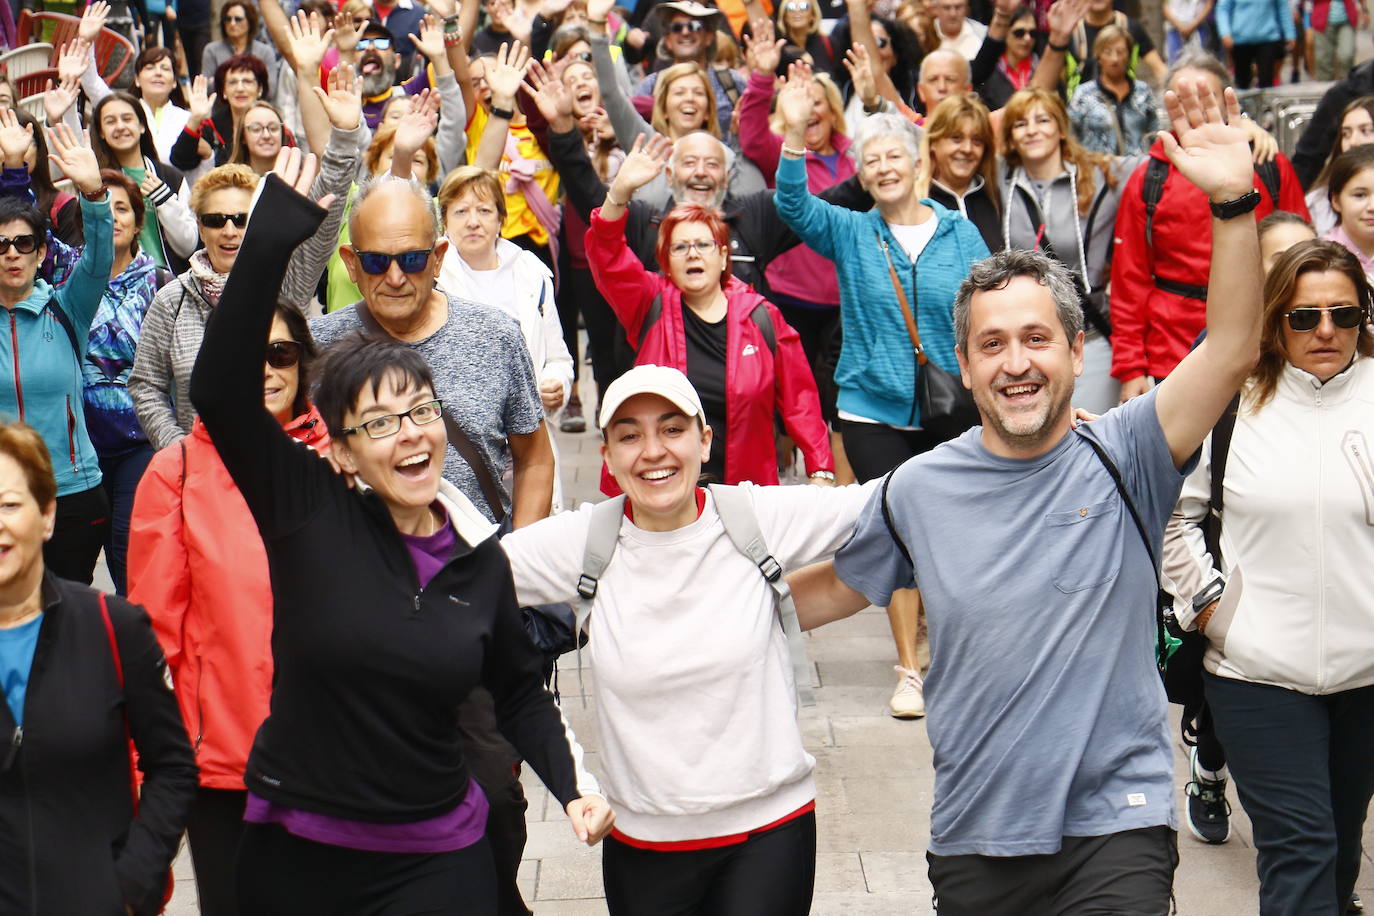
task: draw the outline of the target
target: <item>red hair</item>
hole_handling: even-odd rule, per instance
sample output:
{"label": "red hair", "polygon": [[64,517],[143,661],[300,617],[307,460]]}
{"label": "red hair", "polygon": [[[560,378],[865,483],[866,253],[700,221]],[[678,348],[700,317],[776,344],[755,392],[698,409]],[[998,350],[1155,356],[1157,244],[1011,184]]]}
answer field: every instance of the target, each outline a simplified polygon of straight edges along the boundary
{"label": "red hair", "polygon": [[[717,245],[729,249],[730,241],[730,230],[719,211],[699,204],[683,204],[676,207],[666,215],[660,224],[656,249],[656,258],[662,274],[670,278],[670,249],[673,234],[677,226],[684,223],[701,223],[706,225]],[[720,279],[723,289],[731,278],[731,259],[726,255]]]}

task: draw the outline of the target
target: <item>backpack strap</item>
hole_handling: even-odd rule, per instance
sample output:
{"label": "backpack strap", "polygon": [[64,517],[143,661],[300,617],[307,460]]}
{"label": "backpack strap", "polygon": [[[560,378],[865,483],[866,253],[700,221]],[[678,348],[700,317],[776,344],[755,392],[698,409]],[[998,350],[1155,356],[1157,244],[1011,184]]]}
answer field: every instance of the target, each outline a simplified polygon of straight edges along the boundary
{"label": "backpack strap", "polygon": [[1141,191],[1141,197],[1145,207],[1146,218],[1145,227],[1146,246],[1153,249],[1153,222],[1156,208],[1162,197],[1163,189],[1169,173],[1169,163],[1150,156]]}
{"label": "backpack strap", "polygon": [[895,528],[889,506],[888,499],[888,489],[892,478],[895,473],[895,469],[885,476],[881,486],[880,497],[882,515],[884,523],[890,536],[913,571],[914,577],[914,562],[907,547]]}
{"label": "backpack strap", "polygon": [[662,294],[658,293],[654,298],[641,323],[637,341],[635,345],[636,352],[641,348],[649,332],[657,323],[660,319],[662,314]]}
{"label": "backpack strap", "polygon": [[47,311],[51,313],[55,321],[63,328],[69,341],[78,363],[82,360],[80,343],[74,326],[66,313],[50,299],[43,305]]}
{"label": "backpack strap", "polygon": [[[117,683],[122,695],[125,687],[124,672],[118,643],[104,592],[98,592],[98,602],[103,624],[107,637]],[[137,818],[139,806],[139,796],[136,766],[132,752],[133,746],[126,703],[121,703],[125,741],[129,751],[129,775],[133,814]]]}
{"label": "backpack strap", "polygon": [[751,312],[750,316],[752,321],[758,328],[772,354],[776,357],[777,351],[776,331],[771,317],[764,302],[760,302]]}
{"label": "backpack strap", "polygon": [[1255,172],[1268,192],[1274,209],[1279,209],[1281,182],[1281,177],[1276,160],[1272,159],[1255,167]]}
{"label": "backpack strap", "polygon": [[622,494],[606,500],[593,507],[584,550],[582,572],[577,585],[579,604],[575,624],[575,638],[580,639],[592,610],[592,602],[597,592],[599,581],[615,552],[627,497]]}
{"label": "backpack strap", "polygon": [[811,685],[810,667],[794,602],[781,565],[770,553],[759,528],[755,512],[748,496],[741,487],[710,484],[708,486],[727,534],[734,546],[757,566],[773,593],[776,612],[787,640],[798,698],[801,706],[815,706],[815,700]]}
{"label": "backpack strap", "polygon": [[1239,393],[1227,407],[1212,431],[1210,474],[1210,490],[1209,511],[1202,524],[1204,542],[1213,562],[1214,568],[1220,570],[1222,566],[1220,539],[1224,500],[1224,480],[1229,454],[1229,447],[1237,419],[1240,402]]}

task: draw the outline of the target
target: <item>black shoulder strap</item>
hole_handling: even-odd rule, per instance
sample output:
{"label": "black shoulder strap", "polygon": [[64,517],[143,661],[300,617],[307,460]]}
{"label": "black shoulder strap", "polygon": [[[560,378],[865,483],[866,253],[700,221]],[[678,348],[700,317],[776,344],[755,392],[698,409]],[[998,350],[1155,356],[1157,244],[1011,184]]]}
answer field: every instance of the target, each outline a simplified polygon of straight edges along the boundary
{"label": "black shoulder strap", "polygon": [[758,328],[772,354],[776,357],[777,349],[776,333],[771,316],[767,310],[765,303],[759,302],[751,312],[751,319]]}
{"label": "black shoulder strap", "polygon": [[1147,247],[1153,247],[1153,221],[1156,208],[1161,198],[1169,170],[1169,162],[1152,157],[1149,158],[1141,192],[1146,214],[1145,235]]}
{"label": "black shoulder strap", "polygon": [[888,501],[888,489],[892,478],[895,473],[895,469],[888,473],[884,479],[881,489],[881,508],[884,521],[891,537],[914,572],[914,563],[908,549],[895,528],[892,518]]}
{"label": "black shoulder strap", "polygon": [[718,82],[732,105],[737,105],[740,97],[740,91],[734,80],[733,70],[723,66],[713,67]]}
{"label": "black shoulder strap", "polygon": [[641,323],[639,334],[635,345],[636,351],[642,348],[644,342],[649,332],[662,316],[662,293],[655,296]]}
{"label": "black shoulder strap", "polygon": [[[471,469],[496,522],[501,523],[506,515],[501,496],[501,491],[489,467],[472,441],[446,406],[441,412],[449,442]],[[365,302],[361,300],[354,305],[354,310],[367,335],[375,337],[390,337],[371,314]]]}
{"label": "black shoulder strap", "polygon": [[1212,431],[1210,466],[1210,492],[1209,509],[1202,526],[1204,541],[1215,568],[1220,569],[1222,563],[1220,545],[1221,524],[1224,501],[1224,478],[1229,455],[1229,447],[1236,422],[1241,398],[1238,393],[1227,407]]}
{"label": "black shoulder strap", "polygon": [[81,362],[81,348],[77,333],[70,319],[62,309],[50,299],[45,304],[45,308],[52,314],[54,318],[66,333],[77,361]]}
{"label": "black shoulder strap", "polygon": [[1281,176],[1276,160],[1271,159],[1255,167],[1255,171],[1268,192],[1274,209],[1279,209]]}

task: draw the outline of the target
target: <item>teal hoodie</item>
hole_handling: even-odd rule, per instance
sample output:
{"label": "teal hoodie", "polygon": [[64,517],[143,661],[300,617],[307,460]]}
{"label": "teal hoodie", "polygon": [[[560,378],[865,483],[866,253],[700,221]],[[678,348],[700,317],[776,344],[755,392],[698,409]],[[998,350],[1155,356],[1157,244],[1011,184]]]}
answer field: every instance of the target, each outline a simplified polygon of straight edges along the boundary
{"label": "teal hoodie", "polygon": [[[40,278],[24,300],[6,309],[8,328],[0,331],[0,372],[0,414],[9,420],[20,419],[40,432],[50,452],[60,497],[98,487],[102,479],[98,459],[87,432],[83,406],[83,378],[81,364],[87,348],[89,329],[108,283],[113,260],[113,223],[108,201],[93,203],[79,197],[86,244],[68,280],[56,289]],[[79,353],[52,309],[60,309],[74,329]]]}
{"label": "teal hoodie", "polygon": [[878,238],[885,240],[909,303],[913,305],[921,340],[929,358],[946,371],[957,374],[952,314],[956,292],[973,264],[990,254],[975,224],[931,199],[921,201],[933,209],[939,224],[914,266],[876,209],[865,212],[851,211],[828,203],[809,193],[804,160],[783,157],[778,168],[775,205],[782,219],[814,250],[835,263],[840,287],[843,346],[835,374],[839,410],[892,426],[912,427],[921,425],[915,392],[918,364]]}

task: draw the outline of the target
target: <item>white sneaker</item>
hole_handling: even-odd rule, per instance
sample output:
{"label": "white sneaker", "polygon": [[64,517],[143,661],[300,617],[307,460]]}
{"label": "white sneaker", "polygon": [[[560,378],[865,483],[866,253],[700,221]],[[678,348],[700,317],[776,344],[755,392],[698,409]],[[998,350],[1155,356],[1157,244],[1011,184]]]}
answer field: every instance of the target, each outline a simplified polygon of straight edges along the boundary
{"label": "white sneaker", "polygon": [[925,707],[923,695],[923,680],[917,671],[897,665],[893,668],[899,675],[899,680],[889,704],[890,712],[893,717],[901,719],[911,719],[920,718],[925,715]]}

